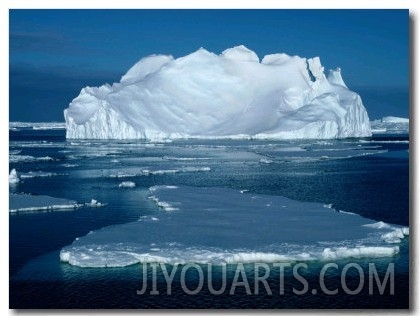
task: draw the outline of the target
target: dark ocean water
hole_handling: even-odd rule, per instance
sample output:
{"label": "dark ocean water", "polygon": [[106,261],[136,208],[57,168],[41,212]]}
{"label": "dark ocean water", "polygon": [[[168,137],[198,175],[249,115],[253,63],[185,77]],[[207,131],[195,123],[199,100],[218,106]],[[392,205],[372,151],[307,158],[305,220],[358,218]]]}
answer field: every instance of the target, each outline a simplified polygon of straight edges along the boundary
{"label": "dark ocean water", "polygon": [[[120,268],[82,268],[60,262],[59,251],[77,238],[104,227],[136,221],[142,216],[154,214],[156,207],[147,197],[149,187],[156,185],[182,185],[196,187],[217,187],[248,190],[253,193],[284,196],[300,201],[331,203],[335,209],[359,214],[366,218],[409,227],[409,150],[408,135],[377,135],[372,138],[328,141],[298,141],[288,142],[235,140],[188,140],[157,144],[129,141],[66,141],[63,130],[23,130],[10,132],[10,169],[15,168],[21,174],[31,175],[33,171],[50,172],[50,176],[25,177],[18,185],[9,187],[11,192],[66,198],[82,203],[90,202],[92,198],[108,205],[100,208],[83,207],[75,210],[11,214],[9,218],[10,236],[10,308],[253,308],[409,308],[409,240],[405,237],[396,256],[380,258],[357,258],[334,260],[338,268],[330,269],[325,278],[326,289],[338,289],[338,294],[327,295],[320,285],[320,271],[327,262],[312,261],[299,271],[308,283],[308,291],[299,296],[293,290],[302,290],[304,285],[293,273],[294,263],[281,274],[279,268],[269,264],[270,272],[267,283],[273,292],[270,296],[260,283],[259,295],[255,294],[255,265],[244,264],[251,292],[249,296],[244,286],[237,286],[233,294],[228,294],[239,266],[228,264],[226,274],[227,290],[218,296],[210,293],[206,279],[200,292],[189,296],[181,284],[181,267],[176,271],[169,296],[161,267],[146,266],[147,279],[149,283],[156,277],[156,289],[161,294],[153,296],[148,289],[143,295],[136,294],[143,286],[143,266],[139,264]],[[356,296],[343,291],[342,271],[351,262],[361,267],[364,284]],[[369,271],[374,263],[379,279],[383,280],[390,265],[394,267],[394,291],[388,281],[382,295],[374,283],[373,294],[369,293]],[[360,271],[353,267],[346,270],[344,277],[348,288],[354,290],[360,285]],[[195,289],[199,284],[200,277],[191,268],[186,275],[188,289]],[[212,273],[214,289],[222,285],[221,267],[215,267]],[[135,189],[119,189],[117,185],[123,181],[136,181]],[[140,167],[158,171],[147,176],[132,173]],[[200,265],[207,277],[208,266]],[[280,286],[284,286],[284,293],[279,294]],[[200,158],[195,160],[181,159],[189,157]],[[203,166],[211,171],[200,172]],[[253,227],[243,227],[251,232]],[[172,173],[163,170],[179,170]]]}
{"label": "dark ocean water", "polygon": [[367,110],[369,114],[370,119],[373,120],[380,119],[385,116],[393,116],[409,118],[409,108],[405,105],[410,104],[409,93],[407,89],[402,88],[398,89],[394,88],[390,89],[378,88],[358,88],[356,87],[354,91],[357,91],[360,95]]}

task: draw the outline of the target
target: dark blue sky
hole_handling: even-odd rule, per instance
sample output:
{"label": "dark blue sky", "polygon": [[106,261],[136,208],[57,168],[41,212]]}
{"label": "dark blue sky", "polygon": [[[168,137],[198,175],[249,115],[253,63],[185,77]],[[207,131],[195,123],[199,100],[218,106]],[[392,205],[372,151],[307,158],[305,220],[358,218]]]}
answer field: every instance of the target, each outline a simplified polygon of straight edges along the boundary
{"label": "dark blue sky", "polygon": [[[175,57],[183,56],[203,47],[215,53],[221,53],[224,49],[241,44],[255,51],[261,59],[265,54],[280,52],[305,57],[320,56],[325,69],[341,66],[344,79],[349,87],[366,95],[366,100],[373,99],[366,106],[371,117],[375,118],[385,115],[397,115],[408,116],[408,101],[394,96],[392,103],[381,91],[393,91],[407,96],[409,85],[409,37],[408,10],[10,10],[10,121],[63,121],[63,111],[84,86],[116,82],[136,62],[144,56],[157,53],[171,54]],[[382,101],[377,101],[370,91],[374,91]]]}

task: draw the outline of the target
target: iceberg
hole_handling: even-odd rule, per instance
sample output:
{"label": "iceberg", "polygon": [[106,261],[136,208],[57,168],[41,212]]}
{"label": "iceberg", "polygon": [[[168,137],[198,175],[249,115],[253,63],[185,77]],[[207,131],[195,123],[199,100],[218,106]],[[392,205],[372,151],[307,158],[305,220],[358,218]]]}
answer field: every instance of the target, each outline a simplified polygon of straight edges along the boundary
{"label": "iceberg", "polygon": [[219,56],[202,48],[186,56],[178,58],[164,55],[153,55],[143,58],[124,74],[119,82],[95,87],[85,87],[63,112],[66,123],[66,138],[71,139],[138,139],[157,140],[189,138],[303,139],[321,139],[371,136],[369,117],[359,95],[348,88],[342,79],[340,67],[325,74],[319,57],[305,58],[283,54],[266,55],[260,60],[256,53],[242,45],[225,50]]}
{"label": "iceberg", "polygon": [[404,118],[392,116],[389,116],[385,117],[381,118],[383,119],[378,119],[371,122],[372,133],[378,134],[376,133],[394,134],[409,133],[409,118]]}

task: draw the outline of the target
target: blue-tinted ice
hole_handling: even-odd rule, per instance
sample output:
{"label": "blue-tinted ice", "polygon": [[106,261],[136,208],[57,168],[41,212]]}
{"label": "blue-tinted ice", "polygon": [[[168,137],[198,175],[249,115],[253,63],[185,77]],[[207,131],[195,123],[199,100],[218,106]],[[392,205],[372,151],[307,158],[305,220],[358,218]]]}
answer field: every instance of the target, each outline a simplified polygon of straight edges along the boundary
{"label": "blue-tinted ice", "polygon": [[232,189],[165,186],[150,187],[150,197],[157,205],[156,215],[141,217],[138,222],[104,228],[77,239],[73,244],[62,249],[60,256],[62,261],[82,267],[105,267],[124,266],[143,262],[184,263],[211,263],[216,264],[246,262],[272,262],[310,260],[324,260],[351,257],[376,257],[391,256],[399,252],[398,244],[408,233],[408,228],[373,221],[355,214],[339,212],[327,205],[295,201],[284,197],[254,194]]}

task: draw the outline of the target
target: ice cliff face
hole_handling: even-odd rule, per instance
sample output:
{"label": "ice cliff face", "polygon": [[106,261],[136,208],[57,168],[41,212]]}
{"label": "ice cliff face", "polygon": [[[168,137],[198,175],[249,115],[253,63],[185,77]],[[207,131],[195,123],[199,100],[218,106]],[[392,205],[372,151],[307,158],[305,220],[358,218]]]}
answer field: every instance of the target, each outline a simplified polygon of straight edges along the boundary
{"label": "ice cliff face", "polygon": [[266,55],[260,62],[257,54],[242,45],[224,51],[220,56],[202,48],[187,56],[175,59],[171,56],[155,55],[143,58],[122,77],[119,83],[97,87],[85,87],[64,112],[68,138],[121,139],[145,139],[156,140],[168,138],[267,138],[284,139],[307,138],[340,138],[370,136],[371,132],[368,115],[358,94],[349,90],[342,79],[339,69],[330,71],[326,78],[319,57],[309,59],[283,54]]}

